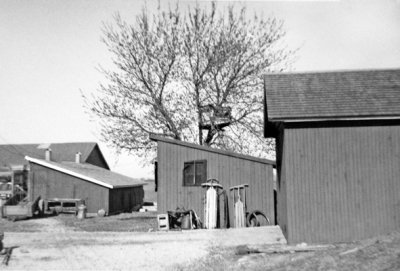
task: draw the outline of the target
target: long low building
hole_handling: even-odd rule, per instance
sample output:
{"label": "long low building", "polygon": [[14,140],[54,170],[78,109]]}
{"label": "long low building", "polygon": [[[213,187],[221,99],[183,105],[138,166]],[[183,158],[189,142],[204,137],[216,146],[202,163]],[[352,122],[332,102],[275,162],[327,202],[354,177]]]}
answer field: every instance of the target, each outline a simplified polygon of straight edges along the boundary
{"label": "long low building", "polygon": [[68,162],[57,162],[34,158],[27,156],[24,158],[29,162],[30,170],[30,177],[28,183],[28,192],[31,199],[37,198],[39,195],[42,199],[65,198],[84,199],[88,213],[96,213],[100,210],[104,210],[106,214],[111,214],[128,211],[132,211],[134,208],[143,204],[144,192],[143,188],[144,182],[86,163],[66,161]]}

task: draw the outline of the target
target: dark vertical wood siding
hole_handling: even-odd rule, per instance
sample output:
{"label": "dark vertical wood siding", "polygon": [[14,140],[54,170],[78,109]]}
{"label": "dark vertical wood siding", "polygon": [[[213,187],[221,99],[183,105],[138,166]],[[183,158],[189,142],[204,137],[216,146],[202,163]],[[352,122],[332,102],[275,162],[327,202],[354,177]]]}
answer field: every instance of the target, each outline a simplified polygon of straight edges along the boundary
{"label": "dark vertical wood siding", "polygon": [[[179,145],[158,141],[158,212],[165,213],[170,210],[174,210],[178,207],[183,207],[187,209],[193,209],[200,216],[203,222],[203,198],[205,193],[205,189],[197,186],[195,187],[183,186],[183,167],[185,161],[202,160],[207,160],[207,178],[216,178],[227,192],[229,196],[229,188],[236,185],[248,183],[249,185],[247,201],[248,211],[255,210],[259,210],[265,213],[274,223],[273,172],[273,166],[270,164],[243,159],[206,151]],[[232,204],[232,198],[229,197],[230,224],[233,225]]]}
{"label": "dark vertical wood siding", "polygon": [[288,223],[287,200],[288,200],[286,190],[286,163],[282,163],[282,161],[285,161],[285,157],[286,152],[284,149],[284,133],[283,129],[276,139],[276,144],[277,180],[276,190],[277,192],[277,224],[280,225],[282,231],[287,240],[288,239],[287,224]]}
{"label": "dark vertical wood siding", "polygon": [[277,210],[285,213],[278,213],[278,218],[287,223],[287,231],[286,236],[289,242],[335,242],[355,240],[389,232],[400,227],[400,126],[383,126],[379,127],[345,127],[285,129],[284,142],[278,149],[281,154],[282,164],[280,181],[285,193],[278,194],[278,208],[281,201],[285,203]]}
{"label": "dark vertical wood siding", "polygon": [[135,206],[143,204],[144,193],[143,186],[139,186],[137,187],[118,188],[109,190],[109,214],[117,213],[122,212],[131,212]]}
{"label": "dark vertical wood siding", "polygon": [[107,213],[109,209],[108,201],[109,189],[69,175],[32,163],[31,164],[31,176],[30,180],[32,189],[31,193],[34,199],[40,195],[42,199],[61,198],[75,198],[84,199],[89,213],[96,213],[100,209],[104,209]]}

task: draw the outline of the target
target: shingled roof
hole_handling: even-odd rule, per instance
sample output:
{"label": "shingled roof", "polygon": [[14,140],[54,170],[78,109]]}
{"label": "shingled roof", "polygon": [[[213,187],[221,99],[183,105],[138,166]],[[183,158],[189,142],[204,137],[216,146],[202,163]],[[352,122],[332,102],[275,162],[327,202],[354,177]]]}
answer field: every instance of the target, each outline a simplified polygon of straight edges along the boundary
{"label": "shingled roof", "polygon": [[336,72],[290,73],[269,74],[264,77],[265,89],[265,105],[266,121],[270,122],[279,121],[294,121],[333,120],[344,119],[348,120],[357,119],[385,119],[400,118],[400,69],[388,69],[383,70],[340,71]]}
{"label": "shingled roof", "polygon": [[85,162],[89,157],[93,151],[97,150],[107,168],[109,169],[108,165],[99,148],[97,143],[93,142],[76,142],[72,143],[57,143],[35,144],[14,144],[0,145],[0,166],[9,165],[23,165],[28,163],[23,157],[28,156],[41,159],[45,159],[45,150],[49,147],[52,151],[52,160],[57,161],[75,161],[75,154],[79,152],[81,153],[81,160]]}
{"label": "shingled roof", "polygon": [[86,163],[65,162],[67,161],[59,162],[49,161],[41,159],[32,158],[28,156],[24,157],[28,161],[48,168],[68,175],[112,189],[118,188],[129,187],[133,187],[146,185],[146,183],[137,179],[134,179],[118,173],[113,172],[109,170]]}

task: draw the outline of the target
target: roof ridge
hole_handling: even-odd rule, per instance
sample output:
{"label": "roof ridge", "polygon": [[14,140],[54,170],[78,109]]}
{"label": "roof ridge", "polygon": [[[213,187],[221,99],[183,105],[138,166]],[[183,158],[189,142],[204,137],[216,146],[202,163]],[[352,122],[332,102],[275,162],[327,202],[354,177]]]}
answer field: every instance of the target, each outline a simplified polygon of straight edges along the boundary
{"label": "roof ridge", "polygon": [[264,76],[285,75],[293,75],[300,74],[298,75],[307,74],[319,74],[340,73],[348,73],[367,72],[388,71],[400,71],[400,67],[396,68],[392,67],[394,68],[373,68],[347,69],[327,70],[309,70],[297,71],[279,72],[275,72],[265,73]]}
{"label": "roof ridge", "polygon": [[50,142],[32,143],[14,143],[4,144],[0,144],[0,146],[20,145],[34,145],[51,144],[99,144],[95,141],[78,141],[74,142]]}

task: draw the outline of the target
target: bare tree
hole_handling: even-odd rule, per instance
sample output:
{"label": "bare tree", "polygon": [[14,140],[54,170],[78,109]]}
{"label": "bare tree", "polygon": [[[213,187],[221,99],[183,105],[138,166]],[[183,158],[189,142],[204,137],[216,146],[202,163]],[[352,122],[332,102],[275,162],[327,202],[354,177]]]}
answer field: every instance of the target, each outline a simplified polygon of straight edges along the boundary
{"label": "bare tree", "polygon": [[99,93],[91,99],[86,98],[90,111],[102,120],[102,132],[104,139],[119,149],[133,151],[138,155],[149,153],[153,146],[147,138],[150,133],[259,156],[268,151],[270,144],[266,143],[262,136],[262,101],[263,97],[262,74],[271,71],[278,71],[283,68],[292,54],[281,41],[285,34],[281,22],[274,18],[265,19],[256,15],[249,17],[244,6],[237,11],[232,5],[220,12],[213,2],[209,8],[203,8],[197,5],[184,13],[177,7],[164,12],[159,8],[154,16],[149,16],[145,9],[136,19],[136,24],[129,25],[116,15],[116,28],[110,24],[104,27],[104,42],[112,53],[117,71],[103,71],[110,83],[100,86]]}

